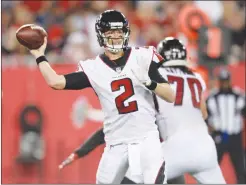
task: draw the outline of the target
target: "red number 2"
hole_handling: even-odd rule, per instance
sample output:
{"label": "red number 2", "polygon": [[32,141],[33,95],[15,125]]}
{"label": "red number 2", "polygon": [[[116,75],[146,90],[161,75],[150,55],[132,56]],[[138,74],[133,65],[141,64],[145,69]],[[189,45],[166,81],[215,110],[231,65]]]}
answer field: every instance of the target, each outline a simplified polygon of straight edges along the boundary
{"label": "red number 2", "polygon": [[127,78],[124,79],[116,80],[112,82],[111,81],[111,86],[112,92],[119,91],[120,89],[120,87],[124,87],[125,91],[121,94],[115,98],[116,107],[117,107],[119,114],[124,114],[132,112],[138,111],[138,108],[137,101],[133,101],[129,102],[127,106],[125,104],[124,106],[124,101],[125,101],[129,98],[134,95],[134,91],[133,86],[131,79]]}
{"label": "red number 2", "polygon": [[[199,80],[195,78],[187,78],[188,85],[190,90],[192,99],[192,103],[195,108],[200,108],[201,96],[202,90],[202,86]],[[171,83],[177,82],[176,95],[174,106],[181,105],[183,104],[184,88],[184,79],[181,77],[174,76],[170,75],[168,75],[168,81]],[[198,100],[197,97],[195,89],[197,89],[198,96]]]}

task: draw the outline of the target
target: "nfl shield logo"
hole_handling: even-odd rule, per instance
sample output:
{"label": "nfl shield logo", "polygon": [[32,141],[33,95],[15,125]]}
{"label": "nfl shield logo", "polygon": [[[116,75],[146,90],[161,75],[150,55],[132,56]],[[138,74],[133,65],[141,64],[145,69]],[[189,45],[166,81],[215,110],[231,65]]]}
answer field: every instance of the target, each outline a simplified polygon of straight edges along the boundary
{"label": "nfl shield logo", "polygon": [[116,72],[120,73],[121,72],[121,68],[119,67],[117,67],[116,70]]}

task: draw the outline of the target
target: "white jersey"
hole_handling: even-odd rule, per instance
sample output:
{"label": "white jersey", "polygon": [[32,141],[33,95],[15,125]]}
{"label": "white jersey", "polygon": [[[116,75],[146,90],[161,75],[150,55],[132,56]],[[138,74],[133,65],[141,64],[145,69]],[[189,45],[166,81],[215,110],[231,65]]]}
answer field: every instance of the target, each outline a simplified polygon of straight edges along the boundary
{"label": "white jersey", "polygon": [[148,132],[155,131],[157,132],[154,103],[153,101],[152,92],[145,87],[134,75],[131,69],[132,69],[140,65],[148,72],[149,67],[153,58],[154,52],[153,48],[131,48],[131,52],[123,69],[119,68],[115,70],[111,68],[98,56],[94,60],[79,61],[80,70],[83,70],[88,77],[89,80],[100,101],[101,106],[104,113],[104,130],[106,143],[111,145],[116,144],[133,142],[147,136]]}
{"label": "white jersey", "polygon": [[158,124],[161,136],[165,139],[167,137],[174,134],[177,131],[181,129],[194,128],[198,127],[207,128],[203,118],[200,109],[200,105],[202,93],[206,90],[206,85],[204,81],[201,76],[197,73],[184,73],[181,69],[172,67],[161,67],[159,70],[160,74],[167,80],[176,94],[176,98],[174,103],[169,103],[162,100],[158,98],[159,107],[160,111],[160,117],[157,119],[161,119],[160,124]]}

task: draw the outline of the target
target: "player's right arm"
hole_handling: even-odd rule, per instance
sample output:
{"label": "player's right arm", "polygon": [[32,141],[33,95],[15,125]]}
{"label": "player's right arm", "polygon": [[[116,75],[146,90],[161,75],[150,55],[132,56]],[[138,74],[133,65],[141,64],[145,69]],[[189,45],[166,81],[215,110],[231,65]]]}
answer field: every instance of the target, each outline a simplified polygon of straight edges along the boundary
{"label": "player's right arm", "polygon": [[47,39],[45,36],[44,43],[39,49],[35,50],[30,50],[31,54],[35,57],[38,64],[39,69],[44,78],[46,82],[51,88],[59,90],[66,89],[82,89],[87,87],[91,87],[90,83],[85,73],[83,72],[72,73],[64,75],[58,75],[52,68],[44,56],[44,54],[46,47],[47,43]]}
{"label": "player's right arm", "polygon": [[95,149],[98,146],[105,143],[104,137],[103,128],[102,128],[97,131],[84,143],[77,149],[71,154],[59,165],[59,169],[61,169],[70,164],[76,160],[85,156]]}
{"label": "player's right arm", "polygon": [[205,99],[203,96],[201,99],[200,109],[202,113],[203,118],[205,121],[208,117],[208,113]]}
{"label": "player's right arm", "polygon": [[205,94],[204,96],[206,89],[207,89],[206,84],[201,75],[197,73],[195,73],[196,76],[199,81],[200,81],[202,88],[200,104],[200,108],[202,115],[203,119],[206,120],[207,120],[208,116],[207,105],[206,106]]}

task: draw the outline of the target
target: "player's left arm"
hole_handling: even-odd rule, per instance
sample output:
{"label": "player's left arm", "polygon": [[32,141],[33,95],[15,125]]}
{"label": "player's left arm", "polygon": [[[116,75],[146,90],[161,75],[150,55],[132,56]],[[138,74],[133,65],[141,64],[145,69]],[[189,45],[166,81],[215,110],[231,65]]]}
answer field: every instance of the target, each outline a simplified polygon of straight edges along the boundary
{"label": "player's left arm", "polygon": [[[155,89],[149,88],[154,91],[153,92],[164,100],[171,103],[175,101],[175,95],[170,85],[169,84],[162,76],[159,72],[158,69],[160,65],[160,63],[156,63],[155,61],[152,61],[150,65],[148,74],[149,76],[151,81],[149,87],[153,86],[153,88]],[[146,85],[147,87],[148,89],[148,85]],[[154,86],[155,86],[157,87],[154,88]]]}
{"label": "player's left arm", "polygon": [[[165,80],[158,70],[161,65],[163,64],[164,60],[162,56],[153,49],[153,53],[151,63],[149,67],[148,75],[150,78],[151,82],[150,86],[154,86],[150,89],[157,95],[168,102],[172,103],[173,102],[175,101],[175,95],[172,89],[167,80]],[[154,90],[153,89],[156,84],[156,86]],[[147,87],[148,89],[148,86]]]}
{"label": "player's left arm", "polygon": [[142,62],[138,61],[138,66],[132,69],[133,75],[147,88],[152,91],[162,99],[168,102],[172,103],[175,99],[175,95],[171,87],[168,83],[160,74],[158,70],[158,69],[162,64],[164,60],[163,59],[155,50],[151,48],[147,50],[143,50],[141,54],[142,58]]}

